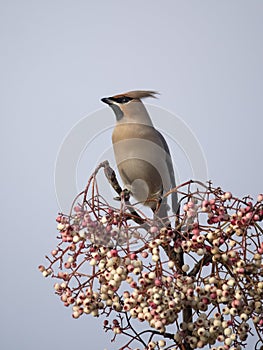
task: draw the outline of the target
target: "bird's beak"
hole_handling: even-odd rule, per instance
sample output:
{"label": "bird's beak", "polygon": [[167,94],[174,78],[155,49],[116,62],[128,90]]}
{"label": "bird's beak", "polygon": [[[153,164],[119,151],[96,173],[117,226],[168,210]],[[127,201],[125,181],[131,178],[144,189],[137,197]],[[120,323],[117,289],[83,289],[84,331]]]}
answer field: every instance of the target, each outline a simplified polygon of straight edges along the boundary
{"label": "bird's beak", "polygon": [[109,105],[113,104],[111,103],[113,102],[109,99],[111,98],[102,98],[101,101]]}

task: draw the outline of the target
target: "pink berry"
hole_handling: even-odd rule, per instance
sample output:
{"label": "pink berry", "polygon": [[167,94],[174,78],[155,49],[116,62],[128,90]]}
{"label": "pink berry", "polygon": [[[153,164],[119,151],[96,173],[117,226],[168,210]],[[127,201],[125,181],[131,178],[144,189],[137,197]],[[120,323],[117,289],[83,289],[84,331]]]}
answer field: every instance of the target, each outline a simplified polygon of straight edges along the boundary
{"label": "pink berry", "polygon": [[45,271],[45,267],[42,265],[41,264],[38,268],[40,272],[41,272]]}
{"label": "pink berry", "polygon": [[192,230],[192,233],[196,236],[198,236],[200,231],[198,230],[200,229],[196,228]]}
{"label": "pink berry", "polygon": [[152,226],[151,228],[150,226],[150,233],[154,234],[158,232],[158,228],[156,226]]}
{"label": "pink berry", "polygon": [[116,249],[113,249],[110,251],[111,257],[117,257],[118,253]]}
{"label": "pink berry", "polygon": [[156,277],[154,284],[155,282],[155,286],[161,286],[162,284],[161,280],[157,278]]}
{"label": "pink berry", "polygon": [[62,220],[62,216],[58,216],[56,219],[56,220],[59,224]]}
{"label": "pink berry", "polygon": [[216,299],[217,298],[217,294],[215,293],[211,293],[210,296],[211,299]]}
{"label": "pink berry", "polygon": [[134,266],[130,264],[130,265],[127,266],[127,270],[130,272],[132,272],[134,270]]}
{"label": "pink berry", "polygon": [[210,304],[209,303],[209,299],[205,297],[203,299],[202,297],[202,302],[206,305]]}

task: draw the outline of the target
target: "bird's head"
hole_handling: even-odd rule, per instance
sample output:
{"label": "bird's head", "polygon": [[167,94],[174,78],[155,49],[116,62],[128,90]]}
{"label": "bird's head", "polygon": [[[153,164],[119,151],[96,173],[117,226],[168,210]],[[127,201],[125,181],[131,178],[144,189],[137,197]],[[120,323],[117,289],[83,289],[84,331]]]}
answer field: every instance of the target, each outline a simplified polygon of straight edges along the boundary
{"label": "bird's head", "polygon": [[101,101],[109,105],[113,110],[115,114],[117,121],[122,121],[124,118],[128,122],[148,122],[148,120],[143,120],[149,118],[148,114],[141,100],[141,99],[149,97],[156,98],[157,92],[153,91],[145,91],[139,90],[141,91],[132,91],[117,95],[109,97],[102,98]]}

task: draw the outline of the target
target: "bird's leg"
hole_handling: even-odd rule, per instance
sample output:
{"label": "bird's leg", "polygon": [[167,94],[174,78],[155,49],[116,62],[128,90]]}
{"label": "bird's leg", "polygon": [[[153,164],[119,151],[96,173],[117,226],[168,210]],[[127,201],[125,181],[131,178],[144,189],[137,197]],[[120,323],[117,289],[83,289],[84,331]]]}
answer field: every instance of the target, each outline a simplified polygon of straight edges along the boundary
{"label": "bird's leg", "polygon": [[120,196],[115,197],[112,199],[119,201],[121,201],[123,198],[125,202],[128,202],[130,198],[131,193],[129,189],[125,188],[121,191]]}

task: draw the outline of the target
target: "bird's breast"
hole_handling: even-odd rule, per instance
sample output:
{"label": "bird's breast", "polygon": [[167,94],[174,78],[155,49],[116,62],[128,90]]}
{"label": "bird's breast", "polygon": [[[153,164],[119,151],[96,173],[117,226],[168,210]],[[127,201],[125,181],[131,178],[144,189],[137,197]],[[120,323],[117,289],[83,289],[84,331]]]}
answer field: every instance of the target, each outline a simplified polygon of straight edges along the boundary
{"label": "bird's breast", "polygon": [[164,188],[169,188],[170,182],[169,172],[167,168],[166,153],[159,141],[154,138],[156,130],[152,128],[133,125],[126,126],[122,125],[115,128],[112,136],[115,158],[120,175],[125,186],[130,189],[134,197],[138,200],[143,202],[148,198],[156,198],[162,194]]}

